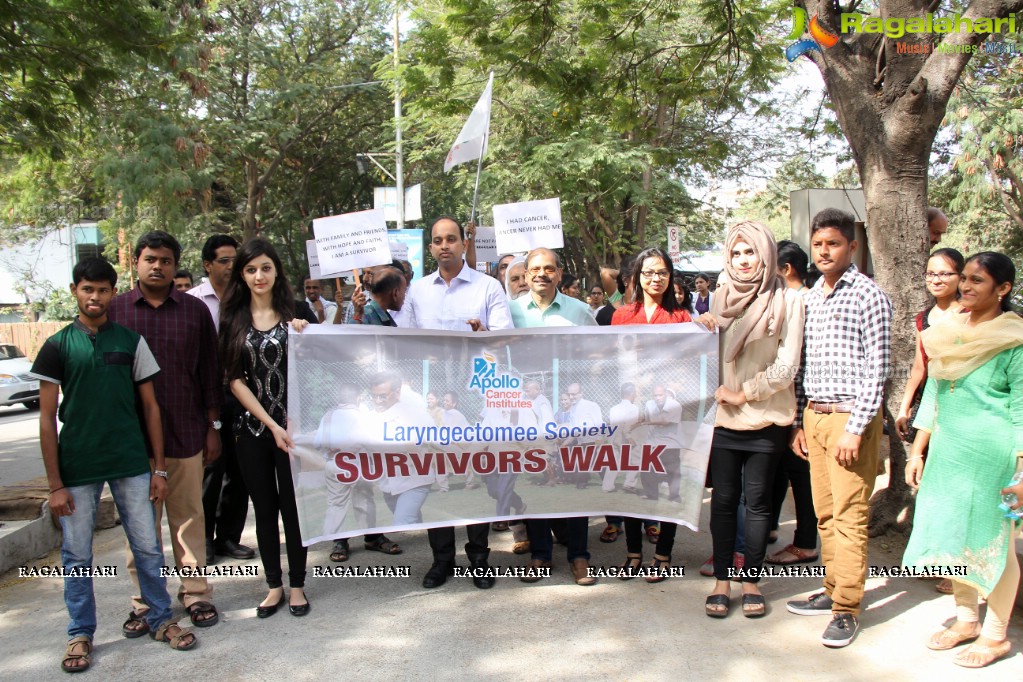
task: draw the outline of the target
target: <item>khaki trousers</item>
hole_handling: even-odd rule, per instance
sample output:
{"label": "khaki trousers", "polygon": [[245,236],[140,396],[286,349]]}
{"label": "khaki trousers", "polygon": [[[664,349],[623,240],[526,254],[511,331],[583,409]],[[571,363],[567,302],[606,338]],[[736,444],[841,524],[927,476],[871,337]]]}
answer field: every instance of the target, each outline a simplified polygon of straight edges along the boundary
{"label": "khaki trousers", "polygon": [[[172,548],[176,568],[202,569],[206,564],[205,541],[205,521],[202,500],[203,460],[201,451],[197,455],[186,458],[166,458],[168,495],[164,501],[155,506],[157,536],[161,541],[162,552],[162,520],[165,510],[170,531]],[[178,599],[186,608],[200,601],[212,602],[212,590],[205,577],[179,577]],[[128,551],[127,567],[134,587],[133,595],[141,594],[133,555]],[[137,613],[148,611],[148,605],[138,596],[132,596],[132,609]],[[156,468],[150,459],[151,470]]]}
{"label": "khaki trousers", "polygon": [[804,412],[804,429],[808,450],[813,500],[821,539],[821,558],[826,570],[824,589],[833,601],[833,612],[859,615],[867,571],[867,525],[869,513],[868,502],[874,487],[883,428],[881,414],[876,414],[863,433],[856,462],[849,466],[841,466],[835,459],[837,441],[844,432],[850,415],[846,413],[818,414],[808,408]]}

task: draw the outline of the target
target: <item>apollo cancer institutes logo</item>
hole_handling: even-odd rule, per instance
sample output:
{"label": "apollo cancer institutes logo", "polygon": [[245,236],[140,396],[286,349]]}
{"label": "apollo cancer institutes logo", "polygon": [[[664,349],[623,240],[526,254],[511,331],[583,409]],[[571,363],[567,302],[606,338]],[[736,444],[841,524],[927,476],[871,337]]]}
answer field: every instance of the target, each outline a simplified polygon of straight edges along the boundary
{"label": "apollo cancer institutes logo", "polygon": [[480,357],[473,358],[473,372],[468,388],[479,392],[484,397],[486,409],[532,409],[533,405],[531,400],[523,397],[522,382],[518,376],[505,372],[498,374],[496,368],[497,358],[485,350]]}
{"label": "apollo cancer institutes logo", "polygon": [[[981,34],[1004,33],[1015,34],[1017,30],[1016,13],[1010,13],[1007,17],[999,18],[978,17],[968,18],[956,13],[949,16],[936,16],[932,13],[910,18],[869,16],[854,12],[841,14],[841,34],[855,33],[882,34],[889,38],[897,39],[910,34],[943,34],[971,32]],[[793,27],[786,39],[799,40],[786,48],[785,53],[789,62],[811,51],[831,48],[839,42],[840,36],[822,28],[816,13],[807,25],[807,11],[800,7],[793,7]],[[908,41],[899,41],[894,44],[898,53],[928,53],[932,52],[965,53],[1019,53],[1015,42],[986,41],[981,45],[962,44],[956,45],[941,42],[936,45],[924,44]],[[810,35],[810,39],[801,38],[807,31]]]}

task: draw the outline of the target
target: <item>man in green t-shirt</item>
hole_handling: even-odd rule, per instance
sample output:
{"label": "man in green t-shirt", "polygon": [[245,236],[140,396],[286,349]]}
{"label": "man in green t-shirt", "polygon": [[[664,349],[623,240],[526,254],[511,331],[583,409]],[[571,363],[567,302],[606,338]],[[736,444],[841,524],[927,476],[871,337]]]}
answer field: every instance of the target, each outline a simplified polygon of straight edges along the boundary
{"label": "man in green t-shirt", "polygon": [[[108,320],[107,313],[118,277],[112,266],[101,258],[87,258],[75,265],[71,289],[80,310],[77,319],[44,342],[30,373],[40,380],[40,442],[50,491],[48,503],[52,514],[58,517],[63,531],[62,560],[65,579],[64,599],[70,615],[69,640],[61,668],[70,673],[88,669],[97,622],[93,585],[92,546],[96,512],[104,482],[109,484],[138,569],[142,593],[151,607],[138,634],[146,633],[180,651],[193,648],[196,638],[173,621],[170,600],[162,570],[164,561],[156,533],[153,503],[166,497],[167,487],[160,415],[151,380],[160,370],[142,336]],[[151,477],[144,439],[134,404],[138,395],[153,448],[156,469]],[[65,394],[58,411],[58,390]],[[64,424],[58,438],[57,417]]]}

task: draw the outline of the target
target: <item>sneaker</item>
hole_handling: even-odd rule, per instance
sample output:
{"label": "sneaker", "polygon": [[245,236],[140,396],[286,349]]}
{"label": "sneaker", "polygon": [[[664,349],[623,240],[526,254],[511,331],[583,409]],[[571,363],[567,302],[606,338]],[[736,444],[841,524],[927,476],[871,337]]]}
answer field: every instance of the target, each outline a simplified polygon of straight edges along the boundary
{"label": "sneaker", "polygon": [[822,644],[828,647],[835,648],[844,647],[851,643],[858,630],[858,619],[851,613],[841,612],[843,613],[835,613],[832,620],[823,633],[821,640]]}
{"label": "sneaker", "polygon": [[787,602],[786,607],[789,612],[800,615],[831,615],[833,604],[832,600],[824,591],[811,596],[805,600],[794,600]]}

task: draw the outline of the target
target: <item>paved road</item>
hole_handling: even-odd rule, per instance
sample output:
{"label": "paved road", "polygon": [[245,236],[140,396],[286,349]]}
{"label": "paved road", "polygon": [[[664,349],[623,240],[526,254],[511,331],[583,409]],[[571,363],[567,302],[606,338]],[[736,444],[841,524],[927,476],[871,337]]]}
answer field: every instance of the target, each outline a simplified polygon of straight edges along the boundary
{"label": "paved road", "polygon": [[0,407],[0,486],[16,483],[43,475],[44,471],[38,439],[38,412],[19,406]]}
{"label": "paved road", "polygon": [[[364,551],[354,539],[351,566],[410,566],[410,578],[311,577],[315,567],[330,567],[327,544],[310,547],[307,591],[314,610],[302,620],[283,611],[266,620],[255,619],[254,608],[265,592],[261,564],[252,561],[260,576],[214,578],[215,600],[222,613],[222,623],[199,631],[200,646],[192,652],[175,652],[147,638],[129,641],[120,635],[131,589],[125,568],[123,532],[117,527],[96,534],[94,564],[117,566],[117,577],[95,579],[99,620],[93,669],[82,679],[131,680],[174,677],[219,680],[318,680],[328,676],[362,680],[436,679],[693,680],[835,680],[865,682],[884,680],[1009,680],[1023,677],[1023,628],[1017,613],[1009,630],[1016,650],[1013,657],[982,671],[966,671],[951,664],[952,652],[930,652],[923,643],[955,614],[952,598],[935,593],[934,583],[911,579],[870,579],[860,636],[848,649],[827,650],[818,641],[828,619],[793,616],[785,611],[784,601],[816,589],[820,581],[810,578],[773,578],[761,583],[769,608],[766,618],[748,621],[735,606],[726,620],[706,618],[702,603],[713,582],[698,575],[698,566],[710,553],[710,533],[680,529],[674,554],[677,565],[686,565],[686,577],[655,585],[605,578],[589,589],[572,585],[562,547],[556,547],[554,575],[533,586],[504,578],[487,593],[474,589],[468,579],[453,579],[439,590],[424,590],[419,583],[431,561],[425,532],[396,534],[406,553],[395,558]],[[11,571],[0,578],[0,680],[67,680],[59,669],[67,621],[59,578],[21,578]],[[0,408],[0,481],[15,482],[43,474],[36,432],[36,413],[19,408]],[[624,539],[608,546],[597,541],[602,520],[591,519],[590,545],[593,566],[618,566],[624,558]],[[511,552],[509,533],[491,533],[492,565],[513,568],[526,562]],[[897,541],[872,540],[870,565],[899,564],[902,546]],[[782,534],[785,541],[792,532],[792,509],[787,507]],[[255,546],[252,515],[242,541]],[[56,551],[35,565],[59,565]],[[706,501],[701,526],[706,528],[710,510]]]}

